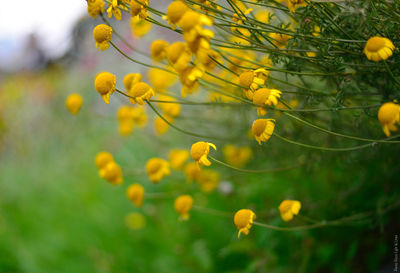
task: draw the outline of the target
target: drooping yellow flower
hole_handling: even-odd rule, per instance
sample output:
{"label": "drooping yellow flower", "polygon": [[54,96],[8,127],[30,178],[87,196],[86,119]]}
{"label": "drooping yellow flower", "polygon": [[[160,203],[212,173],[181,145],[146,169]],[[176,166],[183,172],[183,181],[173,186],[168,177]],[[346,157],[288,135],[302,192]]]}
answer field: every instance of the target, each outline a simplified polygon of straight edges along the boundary
{"label": "drooping yellow flower", "polygon": [[143,82],[139,82],[132,86],[128,93],[130,96],[130,101],[133,105],[136,102],[141,105],[143,105],[145,100],[149,101],[152,96],[155,96],[155,91],[147,84]]}
{"label": "drooping yellow flower", "polygon": [[218,186],[220,181],[220,176],[218,172],[211,170],[203,170],[201,169],[196,178],[196,180],[200,186],[201,190],[206,193],[210,193],[214,191]]}
{"label": "drooping yellow flower", "polygon": [[116,76],[108,72],[102,72],[98,74],[97,75],[94,82],[95,89],[97,90],[97,91],[103,98],[106,103],[109,104],[109,98],[111,94],[115,91],[116,80]]}
{"label": "drooping yellow flower", "polygon": [[87,10],[89,15],[94,18],[97,18],[98,15],[104,12],[105,8],[105,4],[104,4],[103,0],[94,0],[90,1],[87,1]]}
{"label": "drooping yellow flower", "polygon": [[163,70],[152,68],[150,70],[149,68],[148,76],[151,84],[155,91],[159,93],[161,92],[162,93],[166,92],[167,88],[171,87],[176,81],[177,80],[177,76],[173,74]]}
{"label": "drooping yellow flower", "polygon": [[102,152],[101,152],[96,155],[95,162],[96,166],[100,169],[104,168],[108,163],[114,161],[112,154],[108,152],[104,151]]}
{"label": "drooping yellow flower", "polygon": [[282,220],[287,222],[293,219],[294,215],[297,215],[299,212],[301,208],[301,204],[299,201],[295,200],[283,200],[279,206],[279,210],[281,215]]}
{"label": "drooping yellow flower", "polygon": [[94,40],[96,41],[96,46],[99,50],[103,51],[109,48],[109,43],[111,40],[113,31],[111,27],[107,25],[103,24],[99,24],[94,28],[93,33]]}
{"label": "drooping yellow flower", "polygon": [[192,52],[196,53],[200,49],[206,49],[210,48],[209,39],[215,36],[212,30],[202,28],[204,25],[211,26],[212,22],[206,15],[193,11],[187,11],[182,17],[179,24],[183,31],[183,36],[185,40],[188,44]]}
{"label": "drooping yellow flower", "polygon": [[[163,40],[156,40],[154,41],[153,41],[150,47],[150,50],[153,60],[160,62],[164,60],[166,58],[167,54],[167,49],[169,45],[169,43]],[[156,70],[159,71],[161,70]]]}
{"label": "drooping yellow flower", "polygon": [[120,167],[116,162],[112,161],[105,165],[105,167],[101,168],[99,172],[100,176],[105,179],[109,182],[114,185],[122,184],[123,182],[123,180],[122,171]]}
{"label": "drooping yellow flower", "polygon": [[189,218],[189,212],[192,207],[193,203],[193,198],[189,195],[182,195],[175,199],[174,206],[175,209],[180,215],[179,219],[182,220],[188,220]]}
{"label": "drooping yellow flower", "polygon": [[130,21],[130,26],[132,30],[132,33],[133,37],[141,37],[147,34],[151,29],[153,25],[148,21],[143,19],[141,19],[138,17],[132,17]]}
{"label": "drooping yellow flower", "polygon": [[129,73],[124,77],[123,82],[126,90],[129,91],[132,87],[134,85],[137,83],[142,81],[142,75],[139,73]]}
{"label": "drooping yellow flower", "polygon": [[176,170],[179,170],[183,168],[184,164],[188,161],[189,157],[189,151],[180,149],[174,149],[170,151],[169,156],[169,162],[172,168]]}
{"label": "drooping yellow flower", "polygon": [[168,47],[167,54],[168,60],[172,66],[177,72],[181,72],[189,66],[189,62],[191,61],[191,57],[192,55],[190,50],[187,44],[183,42],[175,42]]}
{"label": "drooping yellow flower", "polygon": [[[256,105],[270,106],[274,105],[274,106],[278,104],[278,100],[281,96],[282,92],[276,89],[262,88],[254,92],[253,97],[253,103],[258,104]],[[264,107],[258,107],[257,112],[258,115],[262,116],[266,115],[267,111]]]}
{"label": "drooping yellow flower", "polygon": [[261,142],[265,142],[270,138],[273,133],[275,125],[275,120],[273,119],[258,119],[253,122],[252,129],[252,131],[257,142],[261,145]]}
{"label": "drooping yellow flower", "polygon": [[145,190],[142,185],[138,184],[131,184],[127,189],[126,193],[128,198],[135,206],[140,207],[142,206],[144,197]]}
{"label": "drooping yellow flower", "polygon": [[216,146],[214,144],[207,142],[200,141],[193,144],[190,151],[192,157],[196,162],[199,165],[206,166],[210,166],[211,164],[207,157],[209,155],[210,147],[211,147],[215,150],[216,150]]}
{"label": "drooping yellow flower", "polygon": [[147,161],[146,166],[146,171],[148,175],[151,182],[157,184],[155,183],[159,183],[164,176],[170,175],[170,171],[169,164],[166,160],[159,158],[152,158]]}
{"label": "drooping yellow flower", "polygon": [[258,69],[249,71],[246,71],[240,74],[239,79],[240,85],[241,85],[246,88],[245,93],[246,97],[251,100],[253,99],[253,95],[256,90],[262,85],[264,85],[267,78],[269,74],[269,71],[265,69],[261,68]]}
{"label": "drooping yellow flower", "polygon": [[237,211],[234,216],[234,223],[239,231],[238,234],[238,238],[240,238],[241,233],[243,233],[248,236],[249,231],[252,226],[253,222],[256,217],[255,213],[252,211],[248,209],[242,209],[238,211]]}
{"label": "drooping yellow flower", "polygon": [[191,162],[187,164],[186,164],[184,168],[184,172],[187,182],[191,182],[197,179],[201,171],[202,170],[198,167],[197,163]]}
{"label": "drooping yellow flower", "polygon": [[279,48],[281,48],[281,49],[286,47],[288,40],[292,38],[293,37],[285,34],[279,33],[271,33],[270,32],[269,37],[272,38],[272,43]]}
{"label": "drooping yellow flower", "polygon": [[174,1],[168,6],[167,10],[167,14],[161,18],[163,18],[163,19],[168,21],[168,22],[172,27],[174,29],[182,17],[189,9],[187,5],[182,1]]}
{"label": "drooping yellow flower", "polygon": [[308,4],[303,0],[289,0],[287,1],[289,10],[292,13],[294,13],[296,8],[300,6],[305,6]]}
{"label": "drooping yellow flower", "polygon": [[128,228],[132,229],[133,230],[139,230],[146,226],[146,218],[140,213],[133,212],[133,213],[128,214],[125,218],[125,222]]}
{"label": "drooping yellow flower", "polygon": [[110,18],[111,18],[113,14],[114,16],[117,20],[121,20],[122,16],[120,9],[118,7],[118,0],[112,0],[112,2],[109,6],[107,10],[108,16]]}
{"label": "drooping yellow flower", "polygon": [[148,15],[147,8],[149,5],[149,0],[142,0],[140,1],[141,3],[136,2],[135,0],[131,0],[130,7],[132,16],[136,16],[141,19],[146,19]]}
{"label": "drooping yellow flower", "polygon": [[181,109],[181,105],[178,103],[173,103],[177,101],[173,98],[173,97],[165,95],[159,95],[157,100],[164,101],[159,103],[158,104],[165,115],[170,116],[168,117],[174,118],[180,115]]}
{"label": "drooping yellow flower", "polygon": [[77,94],[70,94],[67,98],[65,104],[66,104],[66,108],[73,114],[77,114],[79,111],[82,105],[83,100],[81,95]]}
{"label": "drooping yellow flower", "polygon": [[366,44],[364,49],[364,53],[368,59],[377,62],[379,61],[388,59],[393,53],[393,49],[394,51],[395,47],[391,40],[388,39],[383,37],[374,36],[374,37],[369,38]]}
{"label": "drooping yellow flower", "polygon": [[180,81],[182,85],[181,92],[182,97],[186,97],[187,94],[192,94],[197,90],[198,86],[198,79],[202,78],[204,74],[203,70],[196,66],[190,66],[185,69],[179,74],[180,78]]}
{"label": "drooping yellow flower", "polygon": [[246,165],[251,158],[253,154],[251,148],[249,147],[236,147],[238,146],[228,144],[223,147],[223,152],[225,159],[227,163],[236,167],[242,167]]}
{"label": "drooping yellow flower", "polygon": [[400,105],[396,104],[392,102],[388,102],[383,104],[380,108],[378,112],[378,118],[382,126],[383,131],[388,138],[391,134],[390,131],[397,131],[396,123],[400,123]]}

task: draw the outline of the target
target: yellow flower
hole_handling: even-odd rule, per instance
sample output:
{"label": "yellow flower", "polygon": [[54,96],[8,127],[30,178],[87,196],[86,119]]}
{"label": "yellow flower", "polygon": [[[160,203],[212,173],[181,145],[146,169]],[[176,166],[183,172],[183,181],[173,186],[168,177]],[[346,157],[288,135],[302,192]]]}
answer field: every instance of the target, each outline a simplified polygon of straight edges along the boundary
{"label": "yellow flower", "polygon": [[288,0],[288,7],[290,12],[293,13],[294,13],[296,8],[299,6],[305,6],[308,4],[303,1],[305,0]]}
{"label": "yellow flower", "polygon": [[275,125],[275,120],[273,119],[258,119],[253,122],[252,129],[252,131],[257,142],[261,145],[261,142],[265,142],[270,138],[273,133]]}
{"label": "yellow flower", "polygon": [[[155,130],[158,136],[165,134],[168,130],[169,128],[169,124],[162,119],[161,117],[157,117],[154,121]],[[170,123],[174,122],[173,121],[173,118],[167,115],[162,116]]]}
{"label": "yellow flower", "polygon": [[236,167],[241,167],[245,166],[252,156],[252,150],[248,147],[237,147],[233,145],[227,145],[223,146],[223,152],[225,159],[227,163]]}
{"label": "yellow flower", "polygon": [[282,220],[287,222],[293,219],[294,215],[297,215],[299,212],[301,208],[301,204],[299,201],[293,200],[283,200],[279,206],[279,210],[281,215]]}
{"label": "yellow flower", "polygon": [[95,0],[91,1],[87,1],[87,10],[90,16],[94,18],[96,18],[99,14],[103,13],[105,9],[105,5],[103,1],[104,0]]}
{"label": "yellow flower", "polygon": [[199,184],[202,191],[206,193],[210,193],[215,190],[218,186],[220,181],[220,178],[219,173],[211,170],[200,170],[200,171],[197,176],[196,179]]}
{"label": "yellow flower", "polygon": [[192,52],[196,52],[200,49],[208,49],[210,46],[209,42],[210,38],[214,37],[214,33],[210,30],[202,28],[204,25],[211,26],[212,22],[206,15],[193,11],[187,11],[182,17],[179,24],[183,31],[183,36],[185,40],[189,45],[192,51]]}
{"label": "yellow flower", "polygon": [[155,93],[153,89],[147,84],[143,82],[139,82],[132,86],[132,87],[128,92],[128,93],[131,97],[130,96],[130,101],[133,105],[136,102],[141,105],[145,104],[144,103],[144,100],[149,101],[152,96],[155,96]]}
{"label": "yellow flower", "polygon": [[167,14],[161,18],[163,18],[163,19],[168,21],[168,23],[172,26],[173,30],[175,28],[177,23],[179,22],[182,17],[189,9],[186,4],[182,1],[174,1],[168,6],[167,10]]}
{"label": "yellow flower", "polygon": [[244,72],[240,74],[239,79],[240,85],[241,85],[247,89],[246,91],[245,89],[245,94],[248,99],[252,100],[253,98],[254,91],[258,89],[261,85],[264,85],[269,73],[270,72],[265,69],[261,68],[258,69]]}
{"label": "yellow flower", "polygon": [[196,162],[199,165],[208,166],[212,163],[208,160],[207,156],[209,155],[210,146],[215,150],[216,150],[216,146],[214,144],[206,142],[201,141],[193,144],[190,151],[192,157]]}
{"label": "yellow flower", "polygon": [[395,48],[394,44],[389,39],[382,37],[374,36],[376,37],[371,37],[367,42],[364,49],[364,53],[368,59],[377,62],[379,61],[388,59],[392,55]]}
{"label": "yellow flower", "polygon": [[[177,101],[173,98],[173,97],[165,95],[159,95],[158,98],[160,101],[164,101],[166,102],[162,102],[158,103],[158,104],[165,115],[170,116],[168,117],[174,118],[180,115],[181,107],[182,106],[178,103],[173,103]],[[167,103],[167,102],[171,102],[172,103]]]}
{"label": "yellow flower", "polygon": [[102,51],[103,51],[109,48],[109,43],[111,40],[113,31],[111,27],[107,25],[103,24],[99,24],[94,28],[93,33],[94,40],[96,41],[96,47]]}
{"label": "yellow flower", "polygon": [[111,94],[115,91],[116,77],[116,76],[108,72],[102,72],[98,74],[97,75],[94,82],[95,88],[97,91],[103,98],[106,103],[109,104],[109,98]]}
{"label": "yellow flower", "polygon": [[174,43],[168,47],[167,54],[168,60],[171,64],[174,69],[178,72],[182,72],[183,70],[189,66],[189,62],[191,61],[191,57],[192,55],[189,48],[187,44],[183,42],[176,42]]}
{"label": "yellow flower", "polygon": [[234,216],[234,223],[238,229],[239,230],[238,234],[238,238],[240,238],[241,233],[243,233],[247,236],[251,227],[252,227],[253,221],[256,217],[255,213],[252,211],[248,209],[242,209],[238,211],[237,211]]}
{"label": "yellow flower", "polygon": [[[169,45],[169,43],[163,40],[156,40],[154,41],[153,41],[150,47],[150,50],[153,60],[160,62],[163,61],[166,57],[167,53],[167,49]],[[161,70],[156,70],[159,71]]]}
{"label": "yellow flower", "polygon": [[131,184],[127,189],[126,193],[128,198],[135,206],[140,207],[142,206],[144,197],[145,190],[144,189],[140,184]]}
{"label": "yellow flower", "polygon": [[270,37],[272,38],[272,43],[279,48],[285,48],[289,39],[293,38],[292,37],[288,35],[279,33],[270,33],[269,36]]}
{"label": "yellow flower", "polygon": [[[274,106],[278,104],[278,100],[281,96],[282,92],[276,89],[261,88],[254,92],[253,97],[253,103],[258,104],[256,105],[270,106],[274,105]],[[258,107],[257,111],[258,115],[263,116],[268,112],[262,107]]]}
{"label": "yellow flower", "polygon": [[138,17],[132,17],[130,21],[130,26],[132,30],[132,35],[135,37],[141,37],[148,33],[151,29],[152,28],[152,24],[146,20],[142,19],[141,19]]}
{"label": "yellow flower", "polygon": [[105,179],[109,182],[114,185],[122,184],[123,182],[122,170],[121,169],[119,165],[113,161],[107,163],[104,168],[100,169],[100,176]]}
{"label": "yellow flower", "polygon": [[189,157],[189,152],[186,150],[185,150],[174,149],[170,151],[169,156],[169,162],[172,168],[176,170],[179,170],[183,168],[184,164],[188,161]]}
{"label": "yellow flower", "polygon": [[82,99],[81,95],[77,94],[70,94],[67,98],[65,104],[66,102],[66,108],[73,114],[77,114],[79,111],[81,107],[83,99]]}
{"label": "yellow flower", "polygon": [[188,182],[192,182],[193,180],[197,180],[199,173],[200,175],[201,170],[198,166],[197,163],[191,162],[187,164],[186,164],[184,168],[184,173]]}
{"label": "yellow flower", "polygon": [[139,73],[129,73],[124,77],[123,82],[126,90],[129,91],[132,87],[134,85],[142,81],[142,75]]}
{"label": "yellow flower", "polygon": [[125,222],[128,228],[135,230],[139,230],[143,228],[146,224],[146,219],[142,214],[138,213],[131,213],[127,215],[125,219]]}
{"label": "yellow flower", "polygon": [[397,131],[396,123],[400,123],[400,105],[390,102],[388,102],[383,104],[380,108],[378,112],[378,118],[382,126],[383,131],[388,138],[391,134],[390,131]]}
{"label": "yellow flower", "polygon": [[104,168],[107,164],[114,161],[112,154],[108,152],[104,151],[102,152],[101,152],[96,155],[95,162],[96,166],[100,169]]}
{"label": "yellow flower", "polygon": [[169,163],[167,161],[160,158],[152,158],[146,162],[146,171],[152,183],[159,183],[164,176],[170,175]]}
{"label": "yellow flower", "polygon": [[132,16],[136,16],[141,19],[146,19],[148,15],[147,11],[147,7],[149,4],[149,0],[140,0],[140,2],[144,4],[145,5],[143,5],[139,3],[134,0],[131,0],[130,7]]}
{"label": "yellow flower", "polygon": [[111,18],[113,14],[114,16],[117,20],[121,20],[122,14],[121,16],[121,12],[118,7],[118,0],[112,0],[112,2],[109,6],[107,10],[108,16],[110,18]]}
{"label": "yellow flower", "polygon": [[151,84],[157,93],[158,92],[165,92],[167,88],[168,88],[173,85],[176,81],[177,80],[177,76],[173,74],[163,70],[152,68],[150,70],[149,68],[148,76]]}
{"label": "yellow flower", "polygon": [[187,94],[192,94],[197,90],[198,86],[198,79],[202,78],[204,74],[204,71],[203,71],[199,68],[195,66],[190,66],[185,69],[179,74],[180,77],[180,81],[182,85],[181,92],[181,96],[185,98]]}
{"label": "yellow flower", "polygon": [[175,209],[180,215],[179,219],[182,220],[188,220],[189,218],[189,213],[188,213],[192,207],[193,203],[193,198],[189,195],[182,195],[175,199],[174,206]]}

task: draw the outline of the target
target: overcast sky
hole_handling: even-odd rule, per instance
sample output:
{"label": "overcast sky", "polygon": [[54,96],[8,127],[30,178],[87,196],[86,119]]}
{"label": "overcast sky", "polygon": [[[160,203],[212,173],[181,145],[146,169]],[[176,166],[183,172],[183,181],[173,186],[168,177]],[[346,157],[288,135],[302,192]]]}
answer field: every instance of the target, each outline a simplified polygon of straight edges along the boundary
{"label": "overcast sky", "polygon": [[10,62],[11,56],[18,54],[27,36],[32,33],[36,33],[40,39],[45,50],[51,55],[56,56],[62,54],[68,46],[68,37],[71,32],[74,23],[86,13],[86,0],[70,0],[66,1],[56,0],[20,0],[16,1],[0,0],[0,65],[4,67]]}

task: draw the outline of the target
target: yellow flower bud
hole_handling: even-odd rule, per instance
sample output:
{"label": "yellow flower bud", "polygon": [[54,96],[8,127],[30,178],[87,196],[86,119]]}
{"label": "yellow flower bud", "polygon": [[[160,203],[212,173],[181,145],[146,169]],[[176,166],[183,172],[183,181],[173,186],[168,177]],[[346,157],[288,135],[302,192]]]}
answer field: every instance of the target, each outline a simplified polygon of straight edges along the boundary
{"label": "yellow flower bud", "polygon": [[131,184],[127,189],[126,193],[128,198],[135,206],[140,207],[142,206],[144,197],[145,190],[144,189],[140,184]]}
{"label": "yellow flower bud", "polygon": [[103,24],[100,24],[95,27],[93,31],[93,36],[96,42],[96,47],[101,50],[103,51],[109,48],[109,43],[111,40],[113,31],[111,27],[107,25]]}
{"label": "yellow flower bud", "polygon": [[388,138],[391,134],[390,131],[395,131],[397,130],[396,123],[400,123],[400,105],[390,102],[388,102],[383,104],[380,108],[378,112],[378,118],[382,126],[383,130],[383,131]]}
{"label": "yellow flower bud", "polygon": [[112,154],[108,152],[104,151],[102,152],[101,152],[96,155],[95,162],[96,166],[100,169],[105,167],[108,163],[114,161]]}
{"label": "yellow flower bud", "polygon": [[189,195],[181,195],[175,200],[174,205],[175,210],[180,214],[179,220],[188,220],[189,218],[189,213],[188,213],[192,207],[193,203],[193,198]]}
{"label": "yellow flower bud", "polygon": [[83,99],[82,99],[81,95],[77,94],[72,94],[68,96],[65,103],[66,103],[66,108],[73,114],[77,114],[81,108]]}
{"label": "yellow flower bud", "polygon": [[294,215],[297,215],[299,212],[301,208],[301,204],[299,201],[293,200],[285,200],[283,201],[282,201],[278,209],[279,209],[281,216],[282,220],[287,222],[293,219]]}
{"label": "yellow flower bud", "polygon": [[209,153],[210,147],[210,146],[215,150],[216,150],[216,146],[214,144],[206,142],[201,141],[193,144],[190,151],[192,158],[196,161],[198,165],[208,166],[212,164],[211,163],[208,159],[207,157]]}
{"label": "yellow flower bud", "polygon": [[146,162],[146,171],[152,183],[159,183],[164,176],[170,175],[169,163],[167,161],[160,158],[152,158]]}
{"label": "yellow flower bud", "polygon": [[253,221],[256,217],[255,213],[252,211],[248,209],[242,209],[238,211],[237,211],[234,216],[234,223],[238,229],[239,230],[238,234],[238,238],[240,238],[241,233],[243,233],[247,236],[251,227],[252,227]]}
{"label": "yellow flower bud", "polygon": [[94,82],[95,88],[97,91],[103,98],[106,103],[109,104],[109,98],[111,94],[115,91],[116,80],[116,76],[108,72],[100,72],[96,77]]}
{"label": "yellow flower bud", "polygon": [[252,129],[252,131],[257,142],[261,145],[261,142],[265,142],[270,138],[273,133],[275,125],[275,120],[273,119],[258,119],[253,122]]}

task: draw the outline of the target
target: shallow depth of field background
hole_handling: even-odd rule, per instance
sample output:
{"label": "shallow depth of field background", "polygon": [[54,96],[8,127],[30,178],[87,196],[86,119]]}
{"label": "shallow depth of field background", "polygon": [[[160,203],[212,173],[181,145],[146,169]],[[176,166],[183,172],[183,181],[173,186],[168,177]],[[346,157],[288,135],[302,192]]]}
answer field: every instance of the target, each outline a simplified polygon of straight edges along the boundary
{"label": "shallow depth of field background", "polygon": [[[92,28],[102,20],[87,18],[85,1],[78,1],[76,13],[80,15],[62,27],[69,29],[59,42],[43,44],[44,35],[56,35],[52,32],[38,34],[29,44],[27,36],[17,41],[19,59],[10,59],[10,34],[2,30],[0,44],[0,54],[2,65],[0,72],[0,273],[9,273],[166,272],[180,273],[195,272],[393,272],[394,236],[399,233],[398,207],[379,216],[379,211],[399,200],[399,168],[400,150],[398,145],[390,146],[380,145],[360,152],[348,153],[310,152],[301,148],[290,146],[273,137],[261,150],[255,141],[251,144],[255,149],[254,159],[247,167],[251,169],[268,168],[264,161],[266,149],[271,150],[268,163],[287,166],[295,160],[307,161],[306,166],[285,172],[262,174],[238,173],[214,164],[211,168],[219,171],[223,185],[233,186],[233,193],[227,196],[220,188],[209,194],[200,192],[197,185],[187,185],[185,189],[193,195],[197,206],[233,213],[227,217],[192,210],[190,221],[180,222],[173,208],[173,202],[178,184],[186,183],[182,172],[174,172],[158,185],[151,185],[144,170],[145,163],[151,157],[166,157],[171,148],[189,148],[196,138],[190,138],[171,129],[162,138],[155,135],[151,110],[147,109],[150,119],[145,129],[136,128],[130,137],[119,136],[116,115],[117,108],[128,100],[114,93],[109,106],[105,104],[93,87],[93,79],[97,72],[107,70],[117,75],[117,85],[122,86],[122,77],[129,72],[139,72],[146,76],[147,70],[129,62],[112,49],[102,52],[97,51],[92,36]],[[300,214],[322,220],[333,220],[361,212],[373,212],[378,215],[370,221],[349,225],[304,231],[280,232],[253,226],[249,235],[237,239],[237,231],[232,221],[234,212],[241,208],[253,208],[261,222],[280,226],[302,224],[298,219],[287,225],[280,219],[277,207],[284,198],[300,199],[303,205]],[[123,169],[125,182],[123,186],[112,186],[100,178],[93,158],[102,150],[110,151]],[[145,201],[142,209],[135,208],[125,196],[125,187],[135,182],[142,183],[149,192],[172,192],[172,197]],[[152,32],[139,41],[131,38],[129,27],[121,22],[119,31],[138,48],[148,52],[148,46],[158,32]],[[79,114],[73,117],[65,107],[65,98],[71,93],[80,93],[85,101]],[[143,228],[136,230],[126,226],[125,217],[132,212],[142,213],[146,221]],[[187,115],[176,122],[194,128],[193,121],[202,123],[199,109],[184,108]],[[54,47],[68,40],[67,51],[53,51],[45,47]],[[212,108],[207,108],[203,123],[213,123]],[[219,125],[215,123],[207,128],[212,133]],[[61,11],[45,6],[48,13]],[[229,122],[229,117],[223,117],[218,122]],[[222,159],[221,149],[213,154]],[[215,142],[219,148],[225,143]]]}

